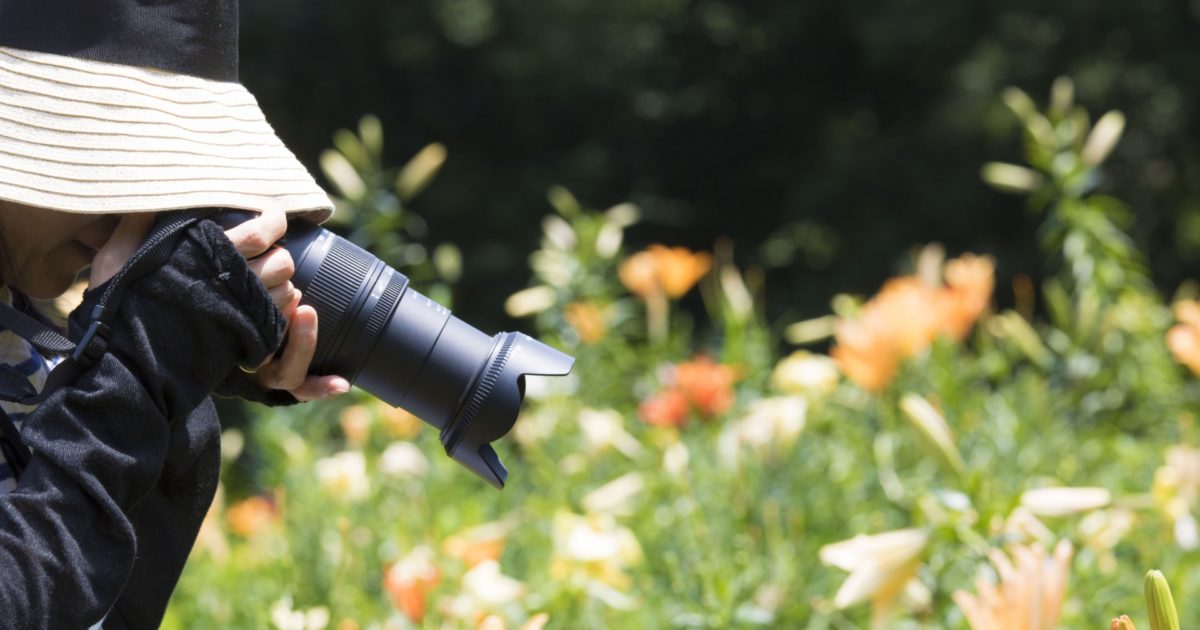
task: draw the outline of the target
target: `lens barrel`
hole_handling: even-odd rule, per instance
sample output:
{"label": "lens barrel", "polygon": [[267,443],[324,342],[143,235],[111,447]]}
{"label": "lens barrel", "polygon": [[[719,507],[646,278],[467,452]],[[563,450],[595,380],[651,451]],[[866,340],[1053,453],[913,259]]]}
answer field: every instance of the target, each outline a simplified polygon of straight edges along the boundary
{"label": "lens barrel", "polygon": [[525,335],[511,332],[489,336],[454,316],[450,310],[409,287],[407,278],[368,252],[329,231],[305,221],[293,221],[282,244],[292,255],[296,268],[292,281],[302,293],[302,303],[312,305],[318,313],[318,342],[310,370],[311,374],[338,374],[387,403],[406,410],[439,429],[446,453],[498,488],[503,487],[508,473],[489,443],[510,431],[523,400],[525,375],[566,375],[575,359]]}

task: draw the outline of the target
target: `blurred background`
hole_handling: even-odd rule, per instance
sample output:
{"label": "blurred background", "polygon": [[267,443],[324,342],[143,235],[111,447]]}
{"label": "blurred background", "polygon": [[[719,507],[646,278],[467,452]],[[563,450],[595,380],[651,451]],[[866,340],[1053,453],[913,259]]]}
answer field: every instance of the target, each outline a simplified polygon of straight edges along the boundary
{"label": "blurred background", "polygon": [[329,226],[408,274],[415,286],[484,331],[523,330],[577,358],[572,377],[532,382],[516,428],[495,446],[513,474],[499,493],[445,457],[435,429],[358,391],[324,403],[270,409],[224,401],[223,483],[163,627],[322,630],[617,628],[948,628],[1042,630],[1109,626],[1118,630],[1200,627],[1200,365],[1200,47],[1200,0],[935,2],[922,1],[510,0],[247,0],[243,5],[241,74],[279,133],[334,196],[340,210]]}
{"label": "blurred background", "polygon": [[823,313],[835,292],[873,292],[915,243],[941,241],[952,252],[971,250],[997,255],[1000,286],[1017,273],[1042,275],[1030,234],[1039,224],[1018,199],[993,193],[976,176],[982,162],[1018,155],[1017,122],[997,98],[1004,86],[1016,85],[1043,99],[1055,76],[1074,78],[1079,100],[1097,112],[1118,107],[1133,121],[1105,176],[1104,188],[1127,201],[1137,211],[1132,233],[1148,256],[1156,278],[1168,290],[1193,273],[1200,258],[1200,198],[1197,191],[1200,51],[1194,44],[1200,4],[1183,0],[1056,2],[1017,1],[956,3],[905,0],[822,3],[781,0],[498,1],[256,0],[243,6],[241,75],[284,140],[318,173],[317,158],[336,128],[351,128],[364,113],[378,114],[387,133],[386,162],[402,163],[428,142],[444,142],[450,156],[443,171],[416,205],[437,241],[453,241],[467,252],[457,309],[480,323],[499,327],[497,304],[523,284],[526,255],[536,245],[548,187],[561,184],[594,208],[631,200],[642,210],[642,222],[628,236],[634,244],[665,240],[706,249],[721,235],[736,239],[738,262],[767,269],[773,320]]}

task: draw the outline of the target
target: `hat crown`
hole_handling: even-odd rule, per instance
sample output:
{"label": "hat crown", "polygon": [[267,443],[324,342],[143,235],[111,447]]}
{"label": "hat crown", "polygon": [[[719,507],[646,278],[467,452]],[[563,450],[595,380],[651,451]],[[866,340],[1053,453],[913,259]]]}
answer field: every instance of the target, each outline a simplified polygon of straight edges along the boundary
{"label": "hat crown", "polygon": [[238,71],[238,0],[0,0],[0,45],[21,49],[134,66],[155,68],[219,81],[236,82]]}

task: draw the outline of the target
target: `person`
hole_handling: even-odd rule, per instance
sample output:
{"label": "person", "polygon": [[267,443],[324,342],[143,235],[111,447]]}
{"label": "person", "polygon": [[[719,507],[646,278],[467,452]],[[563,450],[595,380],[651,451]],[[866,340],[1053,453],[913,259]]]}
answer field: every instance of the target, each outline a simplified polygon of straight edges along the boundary
{"label": "person", "polygon": [[350,387],[338,376],[307,376],[319,323],[290,280],[295,264],[275,243],[284,233],[289,215],[324,221],[333,210],[327,196],[269,126],[255,100],[237,80],[237,0],[0,0],[0,301],[36,317],[35,301],[59,296],[84,272],[90,286],[66,325],[68,337],[78,342],[89,326],[89,315],[163,212],[202,208],[234,208],[257,211],[259,216],[226,231],[208,218],[190,224],[172,243],[166,260],[127,282],[112,310],[106,348],[93,362],[31,407],[22,392],[41,389],[55,360],[9,329],[0,333],[0,404],[31,453],[18,478],[10,460],[0,467],[0,626],[24,628],[157,627],[218,485],[220,424],[209,396],[225,392],[272,404],[336,396]]}

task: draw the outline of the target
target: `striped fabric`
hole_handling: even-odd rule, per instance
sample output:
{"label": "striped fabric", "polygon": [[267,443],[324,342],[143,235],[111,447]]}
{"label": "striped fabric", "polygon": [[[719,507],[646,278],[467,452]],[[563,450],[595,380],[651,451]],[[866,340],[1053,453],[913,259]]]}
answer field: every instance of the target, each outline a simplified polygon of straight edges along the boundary
{"label": "striped fabric", "polygon": [[[11,366],[28,378],[31,383],[39,392],[44,384],[50,369],[58,363],[57,358],[46,359],[26,341],[9,330],[0,327],[0,364]],[[0,400],[0,405],[19,430],[22,426],[24,419],[36,407]],[[15,487],[16,480],[10,467],[4,457],[0,453],[0,493],[7,493]],[[3,303],[11,305],[12,299],[9,290],[5,287],[0,287],[0,299]]]}
{"label": "striped fabric", "polygon": [[253,210],[280,209],[323,221],[333,211],[329,198],[267,123],[255,99],[242,85],[149,69],[0,47],[0,199],[71,212],[132,212],[204,207],[226,207]]}

